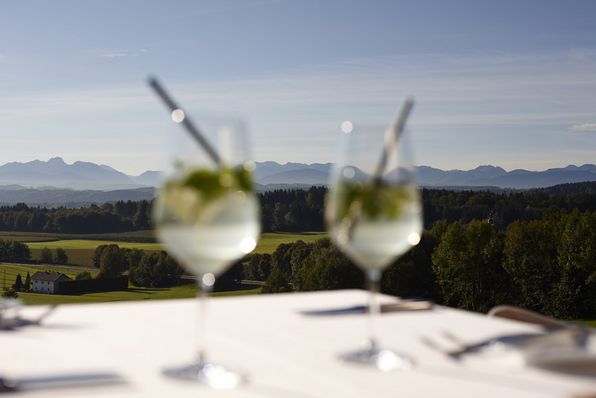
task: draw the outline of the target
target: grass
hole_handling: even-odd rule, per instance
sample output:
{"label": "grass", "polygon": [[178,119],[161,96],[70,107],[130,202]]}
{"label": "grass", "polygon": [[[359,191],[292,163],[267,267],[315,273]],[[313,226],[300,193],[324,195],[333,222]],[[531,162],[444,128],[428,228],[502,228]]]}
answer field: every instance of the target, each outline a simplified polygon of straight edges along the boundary
{"label": "grass", "polygon": [[169,288],[132,288],[126,291],[118,291],[95,293],[91,293],[74,296],[68,295],[55,295],[31,293],[19,293],[19,299],[26,304],[57,304],[80,303],[88,303],[107,302],[131,300],[165,299],[184,298],[190,298],[196,296],[196,289],[193,283]]}
{"label": "grass", "polygon": [[[44,235],[19,233],[12,238],[18,237],[21,241],[26,242],[30,249],[34,260],[39,260],[41,251],[45,247],[52,249],[61,248],[65,250],[69,259],[68,264],[87,266],[93,266],[92,261],[94,252],[97,246],[107,244],[116,244],[123,248],[138,248],[149,252],[162,250],[163,246],[159,243],[131,242],[90,239],[86,239],[86,235],[78,235],[80,239],[55,239],[59,236],[46,234]],[[323,238],[327,235],[323,232],[306,232],[302,233],[263,233],[254,252],[257,253],[273,253],[279,244],[286,243],[290,243],[298,240],[302,240],[308,242]],[[7,235],[3,235],[0,231],[0,239],[7,239]],[[137,235],[143,234],[147,235],[149,231],[140,231]],[[136,233],[127,233],[131,235]],[[122,234],[122,238],[126,234]]]}
{"label": "grass", "polygon": [[68,263],[83,266],[92,266],[94,252],[98,246],[106,244],[116,244],[122,248],[136,248],[145,250],[149,252],[161,250],[162,246],[157,243],[122,242],[116,241],[87,240],[80,239],[76,240],[58,240],[46,242],[26,242],[31,250],[32,258],[36,260],[40,259],[41,250],[46,247],[53,250],[57,248],[61,248],[65,250],[68,257]]}
{"label": "grass", "polygon": [[0,239],[20,241],[27,242],[65,240],[96,240],[132,242],[154,242],[155,240],[154,234],[152,230],[145,230],[141,231],[124,232],[114,233],[92,234],[70,234],[54,233],[30,232],[0,231]]}
{"label": "grass", "polygon": [[275,232],[277,233],[263,233],[254,252],[255,253],[272,253],[281,243],[291,243],[301,239],[305,242],[310,242],[327,237],[326,232],[313,232],[291,233]]}
{"label": "grass", "polygon": [[[85,294],[81,295],[56,295],[19,292],[19,299],[26,304],[50,304],[83,303],[104,302],[130,300],[165,299],[184,298],[191,298],[196,296],[196,287],[194,283],[191,283],[167,288],[141,288],[131,286],[127,291],[117,291]],[[97,270],[89,270],[85,268],[68,267],[60,266],[38,266],[7,264],[0,264],[0,291],[3,291],[4,281],[5,277],[7,289],[14,284],[17,274],[21,274],[23,282],[28,271],[32,276],[36,271],[50,271],[61,272],[74,279],[79,272],[88,270],[94,277],[97,273]],[[215,297],[245,295],[256,294],[260,293],[261,287],[234,291],[227,291],[211,293]]]}
{"label": "grass", "polygon": [[[84,267],[91,266],[94,252],[97,246],[105,244],[116,244],[124,248],[136,248],[145,250],[149,252],[161,250],[162,246],[158,243],[142,242],[134,242],[135,239],[150,239],[153,231],[143,231],[119,234],[91,235],[74,235],[16,232],[0,232],[0,239],[18,240],[27,243],[31,250],[33,260],[39,260],[41,250],[45,247],[52,249],[61,248],[65,250],[68,256],[70,267],[47,265],[38,266],[28,265],[0,264],[0,291],[3,286],[4,271],[6,275],[6,288],[12,286],[19,272],[24,280],[28,271],[32,276],[36,271],[50,270],[63,273],[72,278],[82,271],[89,271],[94,275],[98,274],[96,269],[90,270]],[[194,284],[165,288],[134,288],[124,291],[85,294],[77,296],[54,295],[31,293],[19,293],[19,297],[25,304],[50,304],[102,302],[130,300],[188,298],[196,296],[196,289]],[[281,243],[290,243],[299,240],[310,242],[326,237],[325,232],[306,232],[302,233],[263,233],[254,252],[259,253],[272,253]],[[214,297],[256,294],[261,293],[261,287],[257,288],[213,293]],[[127,237],[134,241],[130,242],[125,241]],[[105,240],[101,240],[101,236],[105,236]]]}
{"label": "grass", "polygon": [[98,273],[97,269],[90,269],[83,267],[69,266],[71,267],[48,265],[39,265],[41,266],[30,265],[0,264],[0,289],[4,287],[4,281],[6,281],[6,287],[9,288],[15,282],[17,274],[21,274],[24,283],[27,272],[29,272],[31,276],[38,271],[51,271],[63,273],[73,279],[75,278],[77,274],[83,271],[89,271],[94,276]]}
{"label": "grass", "polygon": [[[26,304],[62,304],[85,303],[110,302],[118,301],[139,300],[153,300],[170,299],[191,298],[196,297],[197,290],[195,284],[188,284],[167,288],[131,288],[126,291],[117,291],[85,294],[77,296],[61,295],[54,295],[31,293],[19,293],[19,299]],[[219,297],[260,294],[261,288],[228,291],[212,293],[210,296]]]}
{"label": "grass", "polygon": [[26,242],[30,249],[41,249],[45,247],[52,249],[58,248],[69,249],[74,249],[95,250],[96,247],[107,244],[116,244],[122,248],[136,248],[146,250],[161,250],[161,244],[157,243],[120,242],[116,241],[98,240],[86,240],[80,239],[78,240],[59,240],[47,242]]}

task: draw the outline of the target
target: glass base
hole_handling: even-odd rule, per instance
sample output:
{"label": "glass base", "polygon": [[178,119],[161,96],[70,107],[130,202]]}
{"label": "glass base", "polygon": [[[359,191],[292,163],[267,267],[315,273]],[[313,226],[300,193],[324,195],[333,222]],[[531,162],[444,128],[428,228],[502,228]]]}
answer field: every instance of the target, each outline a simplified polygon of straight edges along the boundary
{"label": "glass base", "polygon": [[413,368],[415,364],[413,359],[405,355],[396,353],[390,350],[374,347],[340,355],[340,359],[347,362],[376,368],[382,371],[399,370],[407,370]]}
{"label": "glass base", "polygon": [[188,365],[164,369],[162,373],[166,376],[177,379],[182,380],[192,381],[210,388],[217,389],[233,389],[246,382],[247,378],[245,375],[232,371],[221,365],[205,362],[197,362]]}

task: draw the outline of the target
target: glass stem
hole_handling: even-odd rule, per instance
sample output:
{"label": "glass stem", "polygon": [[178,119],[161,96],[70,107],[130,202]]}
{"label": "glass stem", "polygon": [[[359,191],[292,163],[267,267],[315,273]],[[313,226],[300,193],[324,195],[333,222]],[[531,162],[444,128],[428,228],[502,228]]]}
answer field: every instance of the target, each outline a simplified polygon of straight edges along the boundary
{"label": "glass stem", "polygon": [[197,281],[198,288],[200,291],[198,295],[198,322],[197,345],[197,355],[199,363],[204,364],[206,361],[206,324],[208,295],[214,285],[207,285],[203,282],[203,278],[199,277]]}
{"label": "glass stem", "polygon": [[366,273],[369,293],[368,294],[369,298],[368,313],[368,329],[370,350],[374,350],[378,349],[378,345],[375,332],[375,318],[380,312],[380,306],[377,300],[377,293],[379,292],[379,288],[381,277],[381,271],[377,270],[371,270]]}

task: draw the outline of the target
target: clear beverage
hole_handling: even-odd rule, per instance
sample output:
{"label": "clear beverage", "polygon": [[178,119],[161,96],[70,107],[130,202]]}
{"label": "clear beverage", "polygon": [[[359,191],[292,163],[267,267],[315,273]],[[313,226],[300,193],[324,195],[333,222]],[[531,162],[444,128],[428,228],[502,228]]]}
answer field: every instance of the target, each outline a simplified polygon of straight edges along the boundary
{"label": "clear beverage", "polygon": [[345,233],[339,224],[330,226],[330,233],[332,238],[362,270],[381,270],[388,266],[395,258],[409,250],[413,243],[419,242],[422,225],[419,206],[412,202],[410,209],[397,219],[364,219],[355,226],[352,238],[343,241],[341,237]]}
{"label": "clear beverage", "polygon": [[[212,360],[207,356],[206,311],[208,293],[212,291],[217,276],[255,248],[260,229],[259,207],[253,185],[252,172],[254,168],[250,155],[248,130],[241,120],[217,117],[200,117],[200,125],[195,125],[183,110],[176,108],[171,113],[172,121],[183,125],[188,135],[175,131],[169,135],[165,153],[164,178],[158,194],[152,206],[154,223],[157,236],[171,256],[175,258],[188,272],[196,276],[200,300],[199,323],[196,356],[190,361],[179,366],[169,367],[163,370],[164,376],[193,381],[208,387],[218,389],[232,389],[247,381],[246,373],[233,370]],[[176,105],[156,81],[151,81],[155,89],[171,109]]]}
{"label": "clear beverage", "polygon": [[[188,205],[188,199],[169,200],[168,205],[180,212],[188,211],[188,221],[182,222],[164,222],[157,226],[157,236],[166,246],[173,256],[191,272],[199,276],[210,273],[216,276],[223,272],[230,264],[253,250],[260,231],[260,226],[255,216],[258,212],[258,203],[254,194],[238,191],[229,193],[207,205],[203,209]],[[163,192],[160,197],[167,197],[169,193]],[[195,198],[194,204],[200,200]]]}
{"label": "clear beverage", "polygon": [[374,333],[373,320],[380,310],[376,297],[379,287],[383,270],[420,241],[422,229],[422,206],[416,182],[414,168],[409,160],[409,148],[401,133],[401,128],[386,129],[381,126],[361,126],[346,122],[342,126],[344,140],[341,153],[332,173],[325,211],[327,226],[331,239],[353,262],[365,272],[369,290],[369,344],[363,348],[342,354],[341,358],[349,362],[372,366],[385,371],[398,368],[405,369],[412,367],[414,363],[410,357],[380,346]]}

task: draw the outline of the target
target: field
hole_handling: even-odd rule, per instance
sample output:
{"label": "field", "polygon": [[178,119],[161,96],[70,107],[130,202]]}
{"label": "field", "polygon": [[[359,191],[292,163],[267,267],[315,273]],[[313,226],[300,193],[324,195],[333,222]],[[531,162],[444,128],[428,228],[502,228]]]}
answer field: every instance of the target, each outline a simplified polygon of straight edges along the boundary
{"label": "field", "polygon": [[[134,238],[150,238],[150,231],[141,231],[137,233],[106,235],[106,239],[110,237],[119,240],[97,239],[99,235],[68,235],[29,233],[16,233],[0,232],[0,239],[9,239],[22,241],[28,245],[31,250],[33,260],[39,260],[41,250],[45,247],[52,249],[61,248],[65,250],[69,259],[68,264],[86,266],[92,266],[92,260],[94,251],[97,246],[105,244],[116,244],[124,248],[136,248],[148,251],[157,251],[162,250],[162,245],[158,243],[144,242],[134,242],[124,241],[128,235]],[[279,244],[293,242],[299,240],[310,242],[327,236],[322,232],[306,232],[302,233],[266,233],[262,235],[254,252],[259,253],[272,253]]]}
{"label": "field", "polygon": [[[179,298],[190,298],[196,296],[196,288],[194,283],[168,288],[139,288],[131,286],[127,291],[119,291],[99,293],[90,293],[77,296],[63,295],[55,295],[31,293],[19,293],[19,297],[25,304],[50,304],[83,303],[117,301],[128,300],[164,299]],[[28,271],[32,276],[36,271],[50,271],[61,272],[74,279],[77,274],[82,271],[89,271],[94,277],[97,273],[97,270],[84,267],[66,266],[45,266],[6,264],[0,264],[0,291],[3,291],[4,286],[9,287],[13,284],[16,278],[17,274],[21,274],[23,282]],[[221,296],[255,294],[260,293],[261,288],[252,288],[244,290],[218,292],[212,293],[212,296]]]}
{"label": "field", "polygon": [[304,232],[302,233],[263,233],[254,252],[257,253],[271,253],[281,244],[294,242],[298,240],[302,240],[306,242],[310,242],[327,237],[325,232]]}
{"label": "field", "polygon": [[[133,300],[143,300],[192,298],[196,296],[196,287],[193,283],[167,288],[141,288],[131,287],[126,291],[119,291],[96,293],[92,293],[75,296],[65,295],[57,295],[30,293],[19,293],[19,299],[26,304],[57,304],[88,303],[107,302]],[[218,297],[256,294],[260,293],[261,288],[250,289],[212,293],[211,296]]]}
{"label": "field", "polygon": [[[105,244],[115,244],[125,248],[136,248],[145,250],[149,252],[162,250],[162,246],[158,243],[152,242],[152,231],[140,231],[131,233],[92,235],[77,235],[11,232],[0,232],[0,239],[6,239],[17,240],[25,243],[30,247],[33,260],[39,260],[41,250],[45,247],[52,249],[61,248],[65,250],[69,258],[69,265],[65,266],[44,265],[33,265],[0,264],[0,291],[11,286],[14,282],[18,273],[22,275],[23,281],[28,271],[32,275],[37,271],[49,270],[63,273],[72,278],[82,271],[89,271],[93,275],[97,275],[97,269],[91,268],[93,255],[96,247]],[[194,284],[189,284],[168,288],[136,288],[132,287],[127,291],[122,291],[86,294],[78,296],[70,296],[27,293],[19,293],[19,297],[25,304],[46,304],[85,303],[130,300],[185,298],[195,297],[196,291]],[[266,233],[262,235],[258,243],[255,253],[272,253],[279,244],[301,240],[308,242],[323,238],[327,235],[322,232],[308,232],[304,233]],[[212,293],[213,296],[222,296],[252,294],[260,293],[261,288]]]}
{"label": "field", "polygon": [[58,240],[41,242],[37,241],[32,242],[28,241],[23,241],[30,247],[33,259],[39,260],[41,251],[45,247],[53,250],[57,248],[61,248],[65,250],[69,259],[68,263],[71,264],[86,266],[92,266],[93,255],[96,247],[106,244],[116,244],[123,248],[133,248],[142,249],[148,251],[157,251],[161,250],[161,245],[156,243],[123,242],[119,241],[87,240],[77,239],[79,240]]}
{"label": "field", "polygon": [[53,233],[31,232],[0,231],[0,239],[13,240],[27,242],[37,242],[61,240],[99,240],[112,241],[135,242],[154,242],[155,238],[152,230],[145,230],[143,231],[124,232],[116,233],[92,234],[67,234]]}

